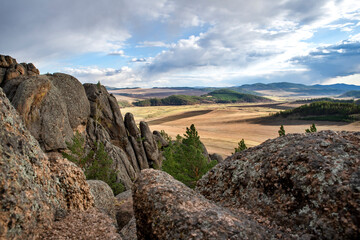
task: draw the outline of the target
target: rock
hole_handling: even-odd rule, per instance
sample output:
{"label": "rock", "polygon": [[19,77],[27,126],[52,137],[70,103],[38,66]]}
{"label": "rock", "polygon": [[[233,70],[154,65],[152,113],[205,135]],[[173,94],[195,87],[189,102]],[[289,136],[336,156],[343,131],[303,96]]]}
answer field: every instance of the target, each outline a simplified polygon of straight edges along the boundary
{"label": "rock", "polygon": [[97,125],[102,125],[103,129],[106,130],[110,137],[111,143],[117,146],[125,151],[128,156],[128,159],[136,173],[141,171],[138,165],[134,151],[128,139],[127,133],[119,107],[117,103],[116,98],[108,93],[105,87],[99,84],[84,84],[85,91],[87,96],[90,103],[90,116],[94,119],[95,123],[95,130],[97,127]]}
{"label": "rock", "polygon": [[85,130],[85,126],[90,115],[90,104],[88,100],[86,95],[85,90],[80,82],[75,78],[69,75],[60,73],[56,73],[52,75],[47,73],[47,76],[51,81],[56,88],[57,88],[61,95],[61,99],[66,105],[67,109],[67,113],[70,125],[71,128],[79,130],[79,132],[83,132]]}
{"label": "rock", "polygon": [[40,226],[46,225],[53,221],[56,211],[81,210],[85,210],[93,206],[93,201],[88,186],[85,181],[85,177],[81,170],[73,164],[63,159],[50,162],[35,139],[25,127],[16,111],[10,103],[0,87],[0,209],[0,239],[38,239]]}
{"label": "rock", "polygon": [[106,130],[100,124],[96,124],[94,120],[91,117],[88,122],[87,129],[86,128],[87,133],[88,143],[89,145],[94,143],[95,141],[103,143],[105,151],[107,152],[109,156],[113,161],[113,167],[116,171],[118,180],[124,185],[126,189],[130,189],[132,185],[132,180],[136,178],[137,175],[130,161],[129,160],[128,156],[124,150],[112,144],[110,136]]}
{"label": "rock", "polygon": [[223,162],[223,157],[220,155],[216,153],[212,153],[214,154],[209,154],[209,156],[211,160],[215,160],[219,163]]}
{"label": "rock", "polygon": [[120,236],[121,236],[123,240],[137,240],[137,236],[136,221],[135,217],[132,217],[131,219],[126,226],[123,227],[120,232]]}
{"label": "rock", "polygon": [[102,181],[98,180],[87,180],[87,182],[90,188],[90,191],[94,199],[94,203],[96,208],[100,211],[108,215],[114,222],[115,220],[115,200],[114,195],[112,190],[108,184]]}
{"label": "rock", "polygon": [[116,227],[112,223],[112,219],[107,215],[93,208],[85,212],[77,212],[75,211],[70,213],[64,218],[58,221],[53,222],[50,226],[46,226],[42,231],[39,239],[77,239],[82,240],[95,239],[118,240],[122,239],[117,232]]}
{"label": "rock", "polygon": [[33,63],[30,63],[26,65],[27,67],[28,73],[30,76],[39,75],[40,73],[40,71],[35,67]]}
{"label": "rock", "polygon": [[135,182],[133,192],[134,209],[137,229],[137,235],[138,239],[271,239],[274,235],[256,223],[242,218],[215,204],[176,180],[166,173],[161,171],[146,168]]}
{"label": "rock", "polygon": [[19,71],[14,68],[9,68],[6,72],[4,82],[8,81],[15,78],[19,77],[22,74]]}
{"label": "rock", "polygon": [[[71,141],[73,133],[68,117],[68,112],[67,107],[62,98],[62,94],[53,84],[47,76],[41,75],[43,76],[24,76],[20,82],[16,79],[5,83],[4,90],[10,90],[6,92],[9,96],[12,104],[20,114],[26,126],[34,137],[38,140],[42,147],[46,151],[52,151],[67,148],[65,141]],[[18,84],[16,91],[13,97],[11,96],[13,93],[12,89],[7,86],[13,81],[17,82],[14,87]]]}
{"label": "rock", "polygon": [[145,122],[141,121],[140,124],[140,129],[144,147],[149,164],[149,166],[156,168],[161,168],[162,160],[162,158],[159,152],[157,144],[155,141],[154,137],[148,126],[149,125]]}
{"label": "rock", "polygon": [[161,148],[169,146],[169,142],[166,140],[164,138],[161,134],[160,132],[155,130],[154,132],[153,130],[153,134],[156,144],[157,142],[160,147]]}
{"label": "rock", "polygon": [[6,69],[4,68],[0,68],[0,87],[5,77],[6,73]]}
{"label": "rock", "polygon": [[131,143],[135,153],[140,170],[144,169],[149,168],[149,166],[147,158],[143,144],[141,134],[135,122],[133,115],[130,113],[126,113],[124,122],[125,126],[128,131],[129,135],[129,139]]}
{"label": "rock", "polygon": [[125,227],[134,216],[133,207],[133,203],[132,194],[131,190],[128,190],[122,193],[121,193],[116,196],[116,200],[115,209],[117,222],[119,230],[120,230]]}
{"label": "rock", "polygon": [[243,207],[253,212],[266,217],[281,226],[291,229],[293,233],[308,235],[316,239],[357,239],[360,235],[360,183],[359,179],[360,173],[360,132],[343,132],[323,131],[318,133],[306,134],[291,134],[264,142],[260,145],[235,154],[213,168],[199,181],[196,189],[207,198],[226,206]]}

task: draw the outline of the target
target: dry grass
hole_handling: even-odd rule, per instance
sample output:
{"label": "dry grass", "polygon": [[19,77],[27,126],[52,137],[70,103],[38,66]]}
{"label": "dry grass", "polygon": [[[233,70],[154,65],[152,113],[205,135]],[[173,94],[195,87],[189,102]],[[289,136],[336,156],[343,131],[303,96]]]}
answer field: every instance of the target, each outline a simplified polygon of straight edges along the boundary
{"label": "dry grass", "polygon": [[[123,113],[130,112],[134,114],[136,121],[146,120],[149,124],[152,130],[165,130],[170,136],[174,137],[178,134],[182,135],[191,124],[195,124],[201,138],[210,153],[218,153],[226,157],[231,154],[239,141],[244,138],[248,148],[260,144],[268,139],[277,137],[280,125],[284,125],[286,133],[304,133],[306,129],[314,122],[296,120],[278,119],[274,119],[270,121],[259,121],[259,118],[267,116],[271,113],[275,113],[279,110],[264,106],[251,107],[257,104],[246,104],[239,106],[239,104],[229,104],[227,105],[204,105],[182,106],[141,107],[121,109]],[[334,130],[338,131],[342,130],[355,131],[360,131],[360,122],[353,123],[315,122],[318,130]]]}

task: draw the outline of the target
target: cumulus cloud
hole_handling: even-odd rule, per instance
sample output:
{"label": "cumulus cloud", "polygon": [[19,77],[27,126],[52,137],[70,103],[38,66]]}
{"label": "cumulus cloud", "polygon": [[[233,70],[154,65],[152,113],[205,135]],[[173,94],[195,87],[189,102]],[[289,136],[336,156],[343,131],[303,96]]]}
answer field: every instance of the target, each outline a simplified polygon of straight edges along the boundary
{"label": "cumulus cloud", "polygon": [[[130,67],[84,67],[76,66],[64,70],[88,81],[98,78],[114,84],[118,81],[124,84],[133,84],[156,85],[160,84],[169,85],[211,85],[240,84],[247,81],[270,81],[280,79],[309,83],[360,72],[358,64],[360,55],[357,51],[359,39],[360,1],[352,0],[280,0],[229,0],[225,1],[209,0],[152,0],[140,0],[124,1],[112,0],[91,2],[84,0],[21,1],[15,0],[2,2],[2,9],[6,9],[0,16],[0,51],[18,58],[35,62],[40,69],[48,64],[59,64],[65,65],[73,59],[89,53],[100,53],[104,55],[115,55],[129,58],[123,64]],[[327,31],[339,30],[348,35],[348,42],[321,46],[321,39],[315,44],[312,40],[320,29]]]}

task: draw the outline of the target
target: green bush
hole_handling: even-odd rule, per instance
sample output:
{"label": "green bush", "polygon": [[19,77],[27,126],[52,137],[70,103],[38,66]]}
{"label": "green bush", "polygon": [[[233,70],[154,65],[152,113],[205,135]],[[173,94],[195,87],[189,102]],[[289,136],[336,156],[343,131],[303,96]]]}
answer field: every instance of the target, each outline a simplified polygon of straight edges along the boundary
{"label": "green bush", "polygon": [[164,151],[164,155],[165,159],[162,165],[162,170],[168,173],[178,180],[182,182],[191,188],[195,187],[197,181],[208,171],[218,163],[214,160],[208,163],[208,159],[203,155],[203,148],[198,134],[193,123],[190,127],[186,129],[186,133],[183,138],[179,135],[176,137],[176,141],[170,143],[168,147]]}
{"label": "green bush", "polygon": [[108,155],[104,148],[104,144],[95,142],[93,148],[87,151],[85,150],[84,146],[85,140],[79,132],[76,132],[72,139],[72,143],[66,142],[68,148],[68,152],[63,152],[63,157],[73,162],[83,169],[85,175],[88,180],[101,180],[105,182],[110,186],[114,193],[116,195],[124,191],[125,189],[124,185],[118,182],[116,172],[113,168],[112,170],[113,161]]}

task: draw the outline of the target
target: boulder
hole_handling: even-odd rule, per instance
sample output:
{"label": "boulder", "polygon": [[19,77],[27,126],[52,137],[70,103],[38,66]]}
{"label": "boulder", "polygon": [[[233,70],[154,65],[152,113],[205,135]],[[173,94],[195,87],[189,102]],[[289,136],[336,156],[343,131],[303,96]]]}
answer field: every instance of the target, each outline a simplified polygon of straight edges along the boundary
{"label": "boulder", "polygon": [[137,234],[136,221],[135,217],[132,217],[130,221],[127,224],[127,225],[122,228],[120,232],[120,236],[121,236],[123,240],[137,240]]}
{"label": "boulder", "polygon": [[235,154],[216,166],[199,180],[196,189],[207,198],[223,205],[235,207],[243,207],[250,211],[269,218],[273,222],[290,229],[295,234],[307,234],[315,239],[358,239],[360,235],[360,183],[359,179],[360,173],[360,132],[344,132],[322,131],[317,133],[305,134],[288,134],[282,137],[266,141],[260,145]]}
{"label": "boulder", "polygon": [[129,139],[131,143],[135,153],[140,170],[144,169],[149,168],[149,166],[147,158],[143,144],[143,142],[141,134],[137,126],[133,116],[131,113],[126,113],[124,122],[129,135]]}
{"label": "boulder", "polygon": [[10,103],[0,87],[0,209],[0,239],[36,239],[39,235],[39,229],[43,226],[48,224],[54,220],[56,212],[65,212],[69,210],[85,210],[93,206],[93,201],[88,186],[85,181],[85,177],[81,170],[73,164],[64,159],[59,159],[55,158],[50,162],[48,157],[44,153],[36,140],[25,127],[17,112]]}
{"label": "boulder", "polygon": [[[18,79],[14,79],[5,83],[4,89],[9,96],[12,104],[20,114],[26,126],[34,137],[38,140],[42,147],[46,151],[52,151],[67,148],[65,141],[71,141],[73,133],[68,117],[68,113],[67,106],[62,99],[62,93],[55,87],[50,79],[46,75],[40,76],[28,76],[24,77],[19,81]],[[15,85],[11,83],[15,81]]]}
{"label": "boulder", "polygon": [[61,95],[61,99],[65,104],[67,109],[67,113],[71,129],[78,129],[80,133],[85,130],[85,126],[90,115],[90,104],[87,98],[84,87],[82,85],[77,79],[72,76],[66,74],[60,73],[56,73],[52,74],[47,74],[47,76],[60,93]]}
{"label": "boulder", "polygon": [[131,190],[128,190],[122,193],[121,193],[116,196],[116,200],[115,209],[117,222],[119,230],[120,230],[125,227],[134,216],[133,207],[133,203],[132,194]]}
{"label": "boulder", "polygon": [[157,142],[160,147],[161,148],[169,146],[169,142],[166,140],[164,138],[161,134],[160,132],[155,130],[154,132],[153,130],[153,134],[156,144]]}
{"label": "boulder", "polygon": [[162,161],[162,157],[158,149],[158,146],[151,131],[150,131],[149,127],[147,123],[141,120],[140,125],[140,129],[144,147],[148,161],[150,167],[157,168],[161,168]]}
{"label": "boulder", "polygon": [[102,181],[98,180],[87,180],[87,182],[90,188],[90,191],[94,199],[94,203],[96,208],[100,211],[106,214],[114,220],[115,220],[115,200],[114,195],[112,190],[108,184]]}
{"label": "boulder", "polygon": [[211,160],[215,160],[219,163],[223,162],[223,160],[224,160],[222,156],[216,153],[212,153],[214,154],[209,154],[209,156]]}
{"label": "boulder", "polygon": [[158,170],[150,169],[145,169],[134,183],[133,194],[134,208],[138,239],[270,239],[275,236],[273,232],[269,231],[258,224],[247,219],[234,214],[226,209],[216,205],[198,193],[182,184],[166,173]]}

